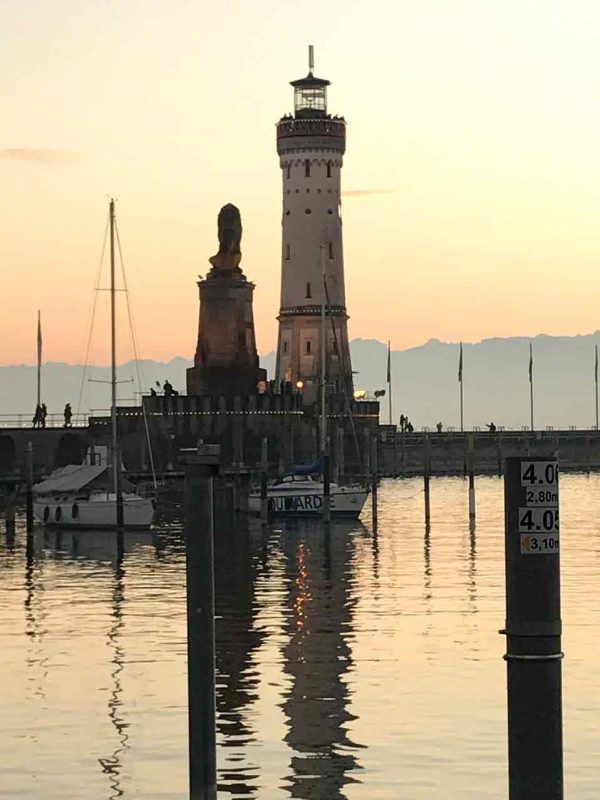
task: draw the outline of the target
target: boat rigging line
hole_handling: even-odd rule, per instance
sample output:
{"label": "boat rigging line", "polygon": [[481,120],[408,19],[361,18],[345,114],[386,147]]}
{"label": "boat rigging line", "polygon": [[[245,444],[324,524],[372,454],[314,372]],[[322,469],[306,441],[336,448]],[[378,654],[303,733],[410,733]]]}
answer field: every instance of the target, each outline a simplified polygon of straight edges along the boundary
{"label": "boat rigging line", "polygon": [[77,414],[81,414],[81,408],[86,377],[88,372],[90,351],[97,304],[97,294],[99,290],[99,286],[105,254],[110,222],[110,213],[106,222],[100,259],[97,268],[94,286],[90,319],[84,363],[84,366],[77,407]]}
{"label": "boat rigging line", "polygon": [[151,470],[154,490],[157,490],[157,480],[151,441],[147,416],[142,397],[142,372],[138,353],[137,338],[131,305],[119,233],[117,224],[115,219],[115,229],[117,245],[126,300],[126,304],[136,372],[138,383],[138,390],[140,397],[140,401]]}
{"label": "boat rigging line", "polygon": [[[153,484],[155,491],[157,487],[156,471],[147,416],[142,400],[142,378],[136,332],[133,317],[124,262],[116,216],[113,221],[123,283],[123,289],[115,289],[115,291],[122,291],[125,295],[136,374],[141,406]],[[77,414],[81,413],[84,388],[89,381],[106,383],[108,381],[100,381],[93,379],[86,380],[89,370],[89,362],[94,324],[96,315],[98,292],[111,290],[101,288],[100,284],[110,228],[111,216],[109,208],[104,234],[100,258],[96,273],[93,294],[90,321],[88,332],[83,372],[77,407]],[[121,382],[135,382],[131,378],[130,380]]]}

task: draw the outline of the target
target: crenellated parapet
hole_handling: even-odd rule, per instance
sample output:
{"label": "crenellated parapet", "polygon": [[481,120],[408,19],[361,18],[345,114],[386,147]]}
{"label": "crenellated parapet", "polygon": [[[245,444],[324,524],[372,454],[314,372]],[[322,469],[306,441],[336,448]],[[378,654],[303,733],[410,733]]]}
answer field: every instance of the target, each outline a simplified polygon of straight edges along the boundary
{"label": "crenellated parapet", "polygon": [[277,149],[280,156],[307,151],[315,152],[324,151],[330,151],[344,154],[346,145],[346,123],[343,118],[331,117],[308,119],[304,118],[298,119],[291,116],[284,116],[277,124],[276,128],[277,142]]}

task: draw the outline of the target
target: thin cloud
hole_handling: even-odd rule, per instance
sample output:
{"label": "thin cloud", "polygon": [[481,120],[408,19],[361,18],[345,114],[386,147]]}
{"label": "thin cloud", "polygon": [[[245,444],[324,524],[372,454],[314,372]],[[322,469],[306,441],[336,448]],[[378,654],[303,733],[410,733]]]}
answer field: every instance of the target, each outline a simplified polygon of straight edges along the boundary
{"label": "thin cloud", "polygon": [[358,196],[363,196],[383,194],[391,193],[396,190],[392,188],[382,188],[380,189],[374,188],[372,189],[365,189],[347,190],[342,192],[342,195],[347,197]]}
{"label": "thin cloud", "polygon": [[24,161],[40,163],[53,163],[57,164],[71,162],[78,158],[78,154],[72,151],[37,148],[4,148],[0,150],[0,158],[19,161]]}

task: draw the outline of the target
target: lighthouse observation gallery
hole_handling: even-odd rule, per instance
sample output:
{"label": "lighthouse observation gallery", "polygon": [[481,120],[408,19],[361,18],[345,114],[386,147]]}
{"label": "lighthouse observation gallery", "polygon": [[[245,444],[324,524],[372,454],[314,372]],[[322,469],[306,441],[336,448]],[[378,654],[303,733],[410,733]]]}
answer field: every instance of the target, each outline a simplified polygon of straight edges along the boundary
{"label": "lighthouse observation gallery", "polygon": [[294,89],[294,114],[284,116],[277,124],[277,146],[282,173],[283,193],[282,237],[282,270],[276,374],[277,381],[301,382],[303,393],[309,402],[317,398],[323,372],[321,358],[323,328],[325,332],[325,373],[329,392],[352,394],[352,373],[348,341],[344,281],[341,208],[341,173],[346,136],[346,124],[343,118],[327,114],[327,88],[331,82],[314,76],[311,49],[309,74],[305,78],[290,82]]}

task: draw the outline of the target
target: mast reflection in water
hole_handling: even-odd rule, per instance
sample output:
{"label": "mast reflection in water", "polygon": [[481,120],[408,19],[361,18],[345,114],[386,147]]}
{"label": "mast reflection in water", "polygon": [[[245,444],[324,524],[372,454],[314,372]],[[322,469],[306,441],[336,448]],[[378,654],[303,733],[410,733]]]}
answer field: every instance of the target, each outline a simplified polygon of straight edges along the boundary
{"label": "mast reflection in water", "polygon": [[[120,634],[124,624],[122,607],[124,602],[124,585],[125,571],[123,567],[124,552],[122,532],[114,535],[116,554],[114,585],[112,597],[112,623],[107,633],[107,645],[112,649],[111,672],[111,687],[108,702],[108,716],[116,732],[117,744],[111,755],[98,759],[103,772],[109,776],[109,781],[112,792],[108,800],[115,800],[124,794],[121,784],[122,756],[129,746],[127,730],[128,724],[123,717],[121,693],[122,694],[121,674],[124,669],[125,654],[120,641]],[[112,539],[113,535],[100,532],[101,536]]]}

